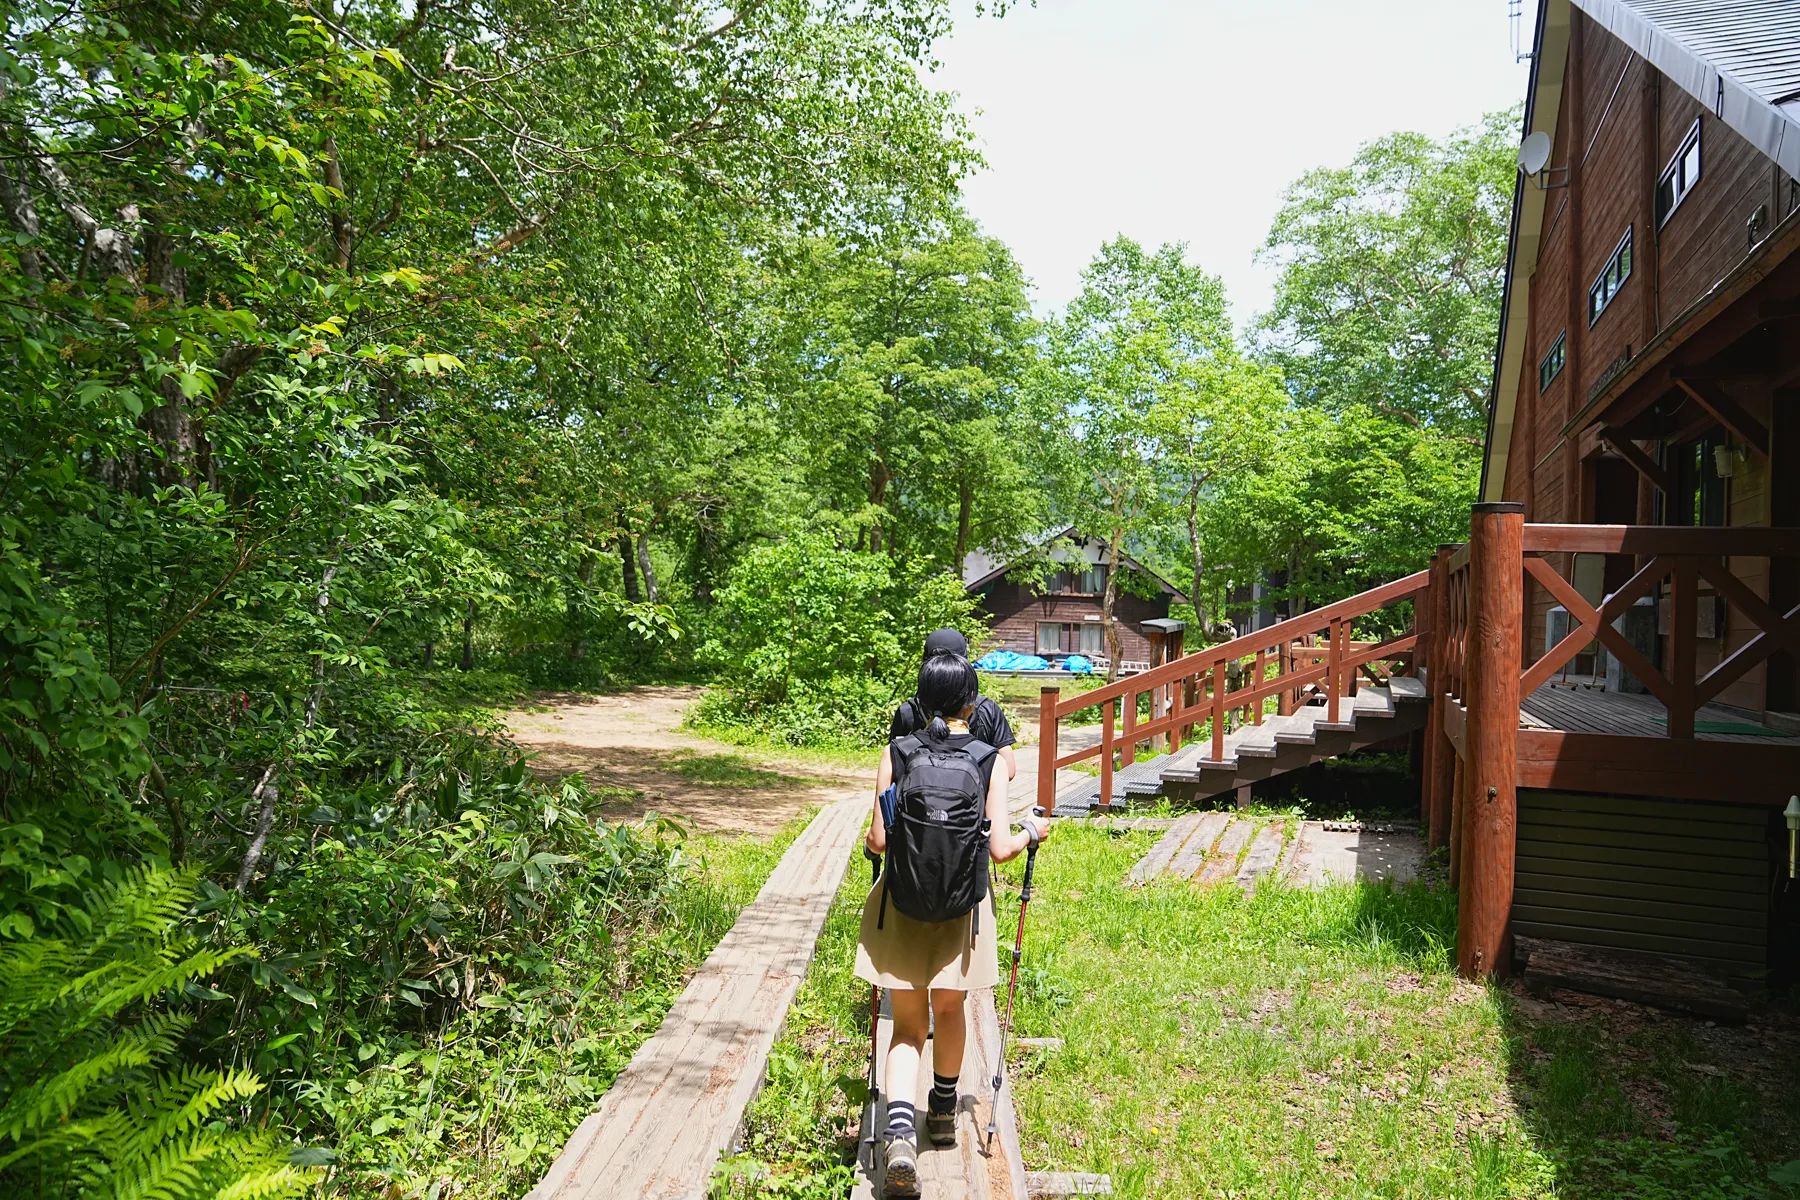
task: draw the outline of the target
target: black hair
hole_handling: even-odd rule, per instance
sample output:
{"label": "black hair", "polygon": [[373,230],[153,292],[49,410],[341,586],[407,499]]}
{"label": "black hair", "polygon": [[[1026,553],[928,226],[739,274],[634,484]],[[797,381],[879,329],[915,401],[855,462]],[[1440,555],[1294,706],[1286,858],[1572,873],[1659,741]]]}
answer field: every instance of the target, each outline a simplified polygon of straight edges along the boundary
{"label": "black hair", "polygon": [[921,666],[918,677],[916,695],[921,714],[930,719],[924,733],[932,740],[940,740],[949,735],[945,718],[958,717],[979,695],[978,679],[975,670],[966,658],[951,654],[937,654],[926,659]]}

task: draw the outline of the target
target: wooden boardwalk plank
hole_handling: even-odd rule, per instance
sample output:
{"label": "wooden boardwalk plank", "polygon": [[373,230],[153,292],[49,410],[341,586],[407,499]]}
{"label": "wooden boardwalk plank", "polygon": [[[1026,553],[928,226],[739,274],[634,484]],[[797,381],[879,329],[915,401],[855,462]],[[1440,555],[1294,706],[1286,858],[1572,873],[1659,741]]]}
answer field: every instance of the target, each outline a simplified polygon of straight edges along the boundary
{"label": "wooden boardwalk plank", "polygon": [[1190,837],[1171,862],[1169,868],[1170,873],[1181,879],[1189,879],[1200,869],[1215,843],[1231,821],[1231,814],[1224,812],[1209,812],[1204,814]]}
{"label": "wooden boardwalk plank", "polygon": [[1258,830],[1236,879],[1238,886],[1242,889],[1248,891],[1256,887],[1261,878],[1273,869],[1284,846],[1283,823],[1278,820],[1264,825]]}
{"label": "wooden boardwalk plank", "polygon": [[1256,829],[1252,821],[1234,820],[1222,835],[1209,860],[1196,881],[1202,886],[1208,886],[1236,874],[1238,857]]}
{"label": "wooden boardwalk plank", "polygon": [[[1027,1189],[1011,1095],[1010,1079],[1003,1084],[996,1123],[998,1135],[990,1145],[984,1132],[988,1120],[993,1064],[999,1054],[999,1030],[992,988],[968,993],[964,1013],[967,1036],[959,1078],[958,1139],[955,1147],[934,1147],[924,1135],[923,1124],[932,1077],[934,1040],[928,1039],[921,1055],[913,1102],[920,1116],[919,1157],[921,1200],[1025,1200]],[[858,1179],[851,1193],[852,1200],[873,1200],[880,1196],[882,1139],[887,1123],[885,1085],[882,1102],[864,1109],[864,1127],[859,1133]],[[878,1079],[882,1083],[892,1035],[891,1011],[884,993],[877,1039]],[[870,1127],[878,1133],[872,1144],[864,1140]]]}
{"label": "wooden boardwalk plank", "polygon": [[1139,862],[1129,872],[1125,882],[1130,885],[1141,885],[1168,867],[1170,863],[1200,822],[1202,814],[1192,813],[1178,818],[1165,834]]}
{"label": "wooden boardwalk plank", "polygon": [[869,807],[861,791],[822,810],[790,847],[758,895],[702,965],[659,1027],[576,1131],[527,1200],[605,1200],[616,1197],[697,1200],[704,1197],[713,1166],[735,1139],[745,1108],[764,1078],[767,1056],[813,956],[827,912],[849,865],[850,853]]}

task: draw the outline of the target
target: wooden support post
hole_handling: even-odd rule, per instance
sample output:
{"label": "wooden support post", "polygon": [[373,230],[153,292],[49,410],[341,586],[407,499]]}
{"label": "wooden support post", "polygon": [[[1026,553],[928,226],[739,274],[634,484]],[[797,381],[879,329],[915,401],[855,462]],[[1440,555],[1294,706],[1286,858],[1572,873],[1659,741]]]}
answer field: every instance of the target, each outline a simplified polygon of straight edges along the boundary
{"label": "wooden support post", "polygon": [[1458,968],[1465,977],[1476,979],[1509,973],[1511,952],[1510,921],[1516,848],[1516,783],[1521,647],[1523,631],[1523,504],[1482,503],[1472,506],[1465,791],[1462,830],[1464,869],[1460,882]]}
{"label": "wooden support post", "polygon": [[[1152,671],[1169,662],[1167,650],[1167,635],[1152,629],[1150,659]],[[1165,714],[1165,697],[1168,685],[1159,685],[1151,691],[1150,717],[1152,722],[1160,720]],[[1153,738],[1151,749],[1155,750],[1155,742]]]}
{"label": "wooden support post", "polygon": [[1433,579],[1428,595],[1433,612],[1434,630],[1427,671],[1430,697],[1427,767],[1431,807],[1428,828],[1428,849],[1436,849],[1449,844],[1456,752],[1446,733],[1447,707],[1450,703],[1451,673],[1449,668],[1451,603],[1448,561],[1458,546],[1440,545],[1433,567]]}
{"label": "wooden support post", "polygon": [[1104,814],[1110,811],[1114,770],[1113,761],[1115,702],[1112,698],[1102,702],[1103,718],[1103,727],[1100,760],[1100,788],[1098,799],[1097,811]]}
{"label": "wooden support post", "polygon": [[1182,720],[1186,706],[1185,700],[1190,681],[1186,679],[1177,679],[1169,686],[1170,698],[1170,731],[1168,737],[1168,750],[1172,754],[1179,750],[1182,744],[1183,730]]}
{"label": "wooden support post", "polygon": [[1341,648],[1342,620],[1334,617],[1330,622],[1328,633],[1329,639],[1325,680],[1327,688],[1327,722],[1333,724],[1339,723],[1340,701]]}
{"label": "wooden support post", "polygon": [[1668,673],[1672,692],[1672,700],[1667,709],[1667,731],[1670,738],[1693,739],[1695,734],[1696,664],[1697,581],[1694,560],[1680,557],[1674,561],[1670,583],[1670,653]]}
{"label": "wooden support post", "polygon": [[1137,739],[1135,732],[1137,722],[1138,694],[1129,690],[1120,699],[1122,710],[1122,739],[1121,766],[1131,766],[1135,761]]}
{"label": "wooden support post", "polygon": [[1462,837],[1463,795],[1466,770],[1463,758],[1452,750],[1452,785],[1450,795],[1450,815],[1448,837],[1448,883],[1452,890],[1458,891],[1460,896]]}
{"label": "wooden support post", "polygon": [[1211,669],[1212,683],[1212,722],[1211,737],[1212,761],[1222,762],[1224,757],[1223,749],[1226,711],[1225,703],[1226,685],[1224,660],[1217,660]]}
{"label": "wooden support post", "polygon": [[1037,806],[1042,808],[1046,816],[1054,814],[1056,795],[1056,761],[1058,757],[1058,719],[1056,714],[1060,689],[1050,686],[1041,687],[1039,721],[1040,761],[1037,782]]}
{"label": "wooden support post", "polygon": [[[1259,649],[1255,655],[1252,690],[1261,688],[1266,683],[1267,668],[1266,651]],[[1263,699],[1252,700],[1252,724],[1259,725],[1263,723]]]}
{"label": "wooden support post", "polygon": [[[1293,671],[1293,642],[1284,640],[1277,649],[1277,676],[1284,680]],[[1277,714],[1283,716],[1291,715],[1294,707],[1291,688],[1283,686],[1277,694]]]}

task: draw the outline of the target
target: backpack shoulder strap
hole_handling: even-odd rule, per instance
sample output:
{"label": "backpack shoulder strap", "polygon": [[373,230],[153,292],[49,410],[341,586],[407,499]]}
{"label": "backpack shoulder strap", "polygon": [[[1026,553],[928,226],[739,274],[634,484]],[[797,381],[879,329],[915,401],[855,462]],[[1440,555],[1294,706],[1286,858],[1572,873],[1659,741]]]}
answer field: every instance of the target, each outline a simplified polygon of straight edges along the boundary
{"label": "backpack shoulder strap", "polygon": [[893,739],[890,743],[890,753],[893,776],[896,782],[900,780],[910,765],[912,759],[923,747],[922,739],[915,734]]}
{"label": "backpack shoulder strap", "polygon": [[993,746],[978,739],[971,739],[963,748],[978,766],[997,754],[998,750]]}

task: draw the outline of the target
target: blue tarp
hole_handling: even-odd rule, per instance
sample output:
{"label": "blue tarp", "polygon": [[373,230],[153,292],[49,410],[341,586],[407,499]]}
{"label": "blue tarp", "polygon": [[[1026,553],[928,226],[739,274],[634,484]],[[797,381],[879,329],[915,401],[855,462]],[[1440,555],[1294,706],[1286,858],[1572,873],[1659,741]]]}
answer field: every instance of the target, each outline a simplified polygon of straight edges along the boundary
{"label": "blue tarp", "polygon": [[1027,655],[1007,650],[997,650],[982,656],[974,665],[980,669],[994,671],[1046,670],[1050,668],[1049,662],[1043,658],[1035,655]]}
{"label": "blue tarp", "polygon": [[1076,674],[1088,674],[1097,673],[1094,664],[1087,658],[1081,655],[1071,655],[1063,662],[1063,669]]}

